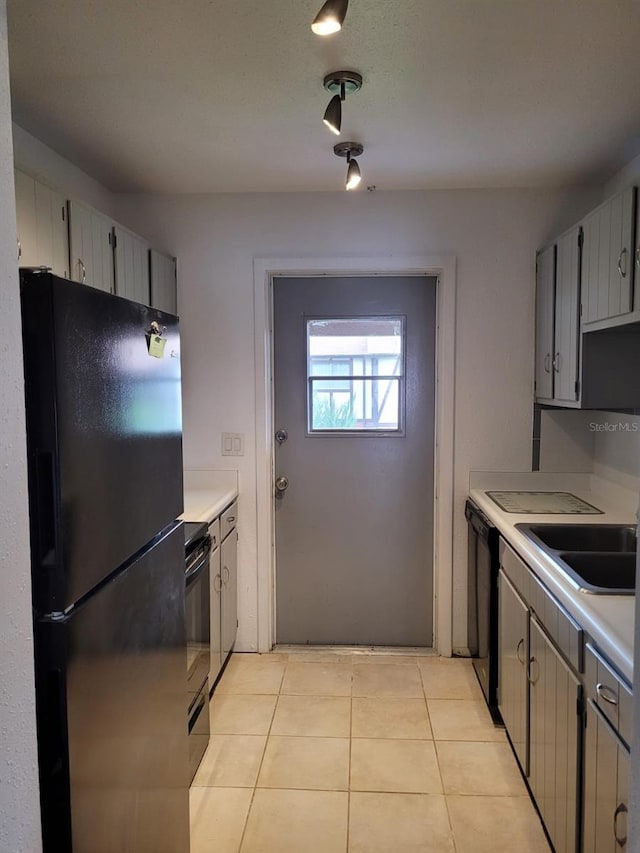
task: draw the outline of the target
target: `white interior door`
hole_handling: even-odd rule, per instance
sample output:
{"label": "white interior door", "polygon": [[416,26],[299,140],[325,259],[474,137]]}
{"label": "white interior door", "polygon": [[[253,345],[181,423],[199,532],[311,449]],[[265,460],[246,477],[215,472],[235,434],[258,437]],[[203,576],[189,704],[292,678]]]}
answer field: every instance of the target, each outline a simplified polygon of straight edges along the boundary
{"label": "white interior door", "polygon": [[433,641],[433,556],[434,421],[436,278],[435,277],[280,278],[274,279],[275,480],[277,643],[431,646]]}

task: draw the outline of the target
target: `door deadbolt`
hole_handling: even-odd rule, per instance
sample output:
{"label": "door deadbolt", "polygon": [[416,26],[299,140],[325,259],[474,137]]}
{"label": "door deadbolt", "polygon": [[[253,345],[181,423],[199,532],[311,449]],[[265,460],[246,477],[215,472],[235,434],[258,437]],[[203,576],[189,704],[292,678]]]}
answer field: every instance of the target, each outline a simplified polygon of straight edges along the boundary
{"label": "door deadbolt", "polygon": [[278,444],[278,445],[282,445],[288,438],[288,432],[284,429],[278,429],[275,434],[275,438]]}
{"label": "door deadbolt", "polygon": [[287,477],[281,476],[276,479],[275,484],[276,489],[278,496],[282,496],[289,486],[289,482]]}

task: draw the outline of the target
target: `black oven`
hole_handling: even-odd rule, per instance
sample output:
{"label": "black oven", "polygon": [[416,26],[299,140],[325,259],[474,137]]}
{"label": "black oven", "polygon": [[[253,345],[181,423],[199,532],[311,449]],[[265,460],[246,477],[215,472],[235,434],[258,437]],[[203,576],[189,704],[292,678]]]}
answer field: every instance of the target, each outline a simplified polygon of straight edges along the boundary
{"label": "black oven", "polygon": [[185,557],[187,660],[187,702],[190,766],[192,779],[208,745],[209,737],[209,715],[208,710],[210,655],[210,562],[211,540],[206,523],[185,523]]}

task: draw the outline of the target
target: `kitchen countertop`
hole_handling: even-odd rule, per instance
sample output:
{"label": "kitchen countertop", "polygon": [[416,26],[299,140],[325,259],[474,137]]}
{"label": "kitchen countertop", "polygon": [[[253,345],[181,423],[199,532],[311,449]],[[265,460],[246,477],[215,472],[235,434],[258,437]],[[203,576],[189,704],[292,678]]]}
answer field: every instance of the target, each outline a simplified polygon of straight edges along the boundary
{"label": "kitchen countertop", "polygon": [[[629,683],[633,684],[633,660],[635,596],[596,595],[581,592],[564,576],[551,557],[536,547],[515,525],[521,523],[596,524],[619,523],[635,523],[635,507],[631,493],[625,490],[617,490],[592,475],[555,475],[551,478],[542,474],[496,475],[477,473],[471,475],[470,496],[505,539],[581,626]],[[587,516],[578,514],[518,514],[504,512],[486,493],[497,489],[532,490],[559,490],[571,492],[602,510],[604,514]]]}
{"label": "kitchen countertop", "polygon": [[209,522],[213,520],[237,498],[238,493],[236,488],[212,488],[210,489],[185,489],[184,496],[184,512],[181,517],[184,521]]}
{"label": "kitchen countertop", "polygon": [[184,512],[181,517],[184,521],[211,522],[238,497],[238,480],[236,471],[206,469],[185,469],[184,474]]}

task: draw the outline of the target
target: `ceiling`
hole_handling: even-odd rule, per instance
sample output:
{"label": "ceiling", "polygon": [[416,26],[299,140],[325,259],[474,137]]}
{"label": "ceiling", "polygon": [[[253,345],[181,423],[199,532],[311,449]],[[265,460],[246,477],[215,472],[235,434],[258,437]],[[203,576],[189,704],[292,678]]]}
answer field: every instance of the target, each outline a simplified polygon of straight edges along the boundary
{"label": "ceiling", "polygon": [[640,3],[636,0],[352,0],[343,32],[324,39],[313,35],[309,25],[323,0],[46,0],[8,0],[10,68],[15,121],[114,191],[187,192],[339,190],[344,184],[345,164],[331,152],[336,139],[321,122],[329,97],[321,85],[325,73],[345,68],[364,74],[363,90],[346,100],[341,138],[363,142],[362,182],[383,189],[562,186],[604,180],[640,150]]}

